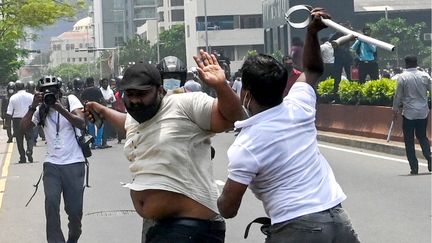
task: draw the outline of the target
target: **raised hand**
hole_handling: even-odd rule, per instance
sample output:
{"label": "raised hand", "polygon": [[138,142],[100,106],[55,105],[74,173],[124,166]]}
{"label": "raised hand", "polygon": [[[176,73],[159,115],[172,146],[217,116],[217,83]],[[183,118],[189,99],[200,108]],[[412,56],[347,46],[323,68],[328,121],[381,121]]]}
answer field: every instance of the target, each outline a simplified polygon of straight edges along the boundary
{"label": "raised hand", "polygon": [[199,55],[193,57],[198,67],[197,68],[200,79],[208,85],[212,87],[218,86],[218,85],[226,83],[226,79],[224,71],[219,64],[216,58],[213,54],[211,55],[210,55],[206,52],[204,50],[200,50],[200,51]]}
{"label": "raised hand", "polygon": [[312,33],[316,33],[325,28],[327,28],[327,27],[321,20],[321,18],[330,19],[331,17],[326,11],[324,8],[314,8],[311,12],[312,21],[310,23],[308,27],[309,31],[312,31]]}

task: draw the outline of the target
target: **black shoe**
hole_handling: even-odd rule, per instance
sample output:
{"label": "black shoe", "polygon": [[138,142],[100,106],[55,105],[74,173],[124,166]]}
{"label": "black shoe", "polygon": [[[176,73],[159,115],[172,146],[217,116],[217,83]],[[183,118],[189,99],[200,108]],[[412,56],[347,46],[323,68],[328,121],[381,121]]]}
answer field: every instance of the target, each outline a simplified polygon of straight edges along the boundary
{"label": "black shoe", "polygon": [[26,153],[28,161],[31,163],[33,163],[32,152],[31,151],[27,151]]}
{"label": "black shoe", "polygon": [[12,143],[13,142],[12,139],[8,139],[7,142],[8,143]]}
{"label": "black shoe", "polygon": [[22,164],[23,164],[27,162],[25,160],[21,160],[17,163]]}
{"label": "black shoe", "polygon": [[428,171],[431,172],[432,172],[431,163],[429,161],[428,166]]}
{"label": "black shoe", "polygon": [[418,171],[416,170],[411,170],[410,173],[412,175],[418,175]]}
{"label": "black shoe", "polygon": [[111,148],[112,146],[106,144],[99,147],[102,149]]}

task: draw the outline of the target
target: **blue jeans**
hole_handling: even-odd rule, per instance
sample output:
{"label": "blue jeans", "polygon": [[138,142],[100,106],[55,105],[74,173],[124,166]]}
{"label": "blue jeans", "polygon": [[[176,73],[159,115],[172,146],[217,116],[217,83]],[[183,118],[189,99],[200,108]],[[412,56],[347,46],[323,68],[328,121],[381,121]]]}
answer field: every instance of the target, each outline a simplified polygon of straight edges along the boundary
{"label": "blue jeans", "polygon": [[[73,243],[77,242],[81,234],[81,222],[83,214],[83,201],[84,185],[85,163],[76,163],[64,165],[58,165],[47,162],[45,162],[43,166],[43,181],[45,196],[46,233],[48,243]],[[69,223],[68,224],[69,231],[67,240],[66,242],[61,229],[60,210],[60,202],[62,193],[63,193],[64,205],[65,210],[68,216]]]}
{"label": "blue jeans", "polygon": [[214,221],[197,219],[187,218],[172,218],[170,219],[165,219],[161,221],[156,221],[156,224],[149,229],[146,236],[146,243],[219,243],[223,243],[225,236],[225,221]]}
{"label": "blue jeans", "polygon": [[354,230],[350,221],[349,217],[342,207],[338,205],[334,208],[306,215],[284,222],[271,225],[268,230],[267,234],[266,243],[288,243],[292,242],[325,243],[355,243],[360,242],[356,232]]}
{"label": "blue jeans", "polygon": [[97,130],[97,135],[96,132],[96,127],[93,123],[89,122],[88,121],[87,127],[88,133],[95,138],[93,145],[97,146],[101,146],[102,144],[104,129],[104,125],[102,125],[102,127],[98,129]]}

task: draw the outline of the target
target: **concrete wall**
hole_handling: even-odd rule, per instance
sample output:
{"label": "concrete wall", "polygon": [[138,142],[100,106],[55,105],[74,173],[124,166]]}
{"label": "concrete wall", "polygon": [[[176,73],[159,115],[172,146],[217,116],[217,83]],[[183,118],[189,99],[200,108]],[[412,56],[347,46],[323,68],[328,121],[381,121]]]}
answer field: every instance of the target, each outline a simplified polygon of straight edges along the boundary
{"label": "concrete wall", "polygon": [[[331,104],[317,104],[316,125],[318,130],[348,134],[374,138],[386,139],[393,116],[393,112],[390,107],[380,106],[363,106]],[[394,141],[403,141],[402,124],[403,119],[399,114],[393,126],[393,130],[391,139]],[[429,116],[428,138],[432,139],[431,126],[431,117]]]}

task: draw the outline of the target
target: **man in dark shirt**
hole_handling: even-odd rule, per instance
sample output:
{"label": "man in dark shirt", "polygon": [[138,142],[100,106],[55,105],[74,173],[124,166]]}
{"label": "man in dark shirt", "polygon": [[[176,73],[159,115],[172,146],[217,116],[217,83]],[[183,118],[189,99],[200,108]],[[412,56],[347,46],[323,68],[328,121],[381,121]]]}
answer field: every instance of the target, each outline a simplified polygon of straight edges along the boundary
{"label": "man in dark shirt", "polygon": [[[82,92],[81,97],[81,101],[84,103],[91,101],[99,103],[103,105],[107,105],[100,89],[94,85],[94,78],[89,76],[86,80],[85,84],[85,88]],[[102,145],[103,128],[98,128],[97,132],[97,136],[95,130],[95,124],[88,121],[87,126],[88,133],[94,137],[95,137],[95,141],[91,146],[92,149],[96,148],[96,146],[101,147]]]}

